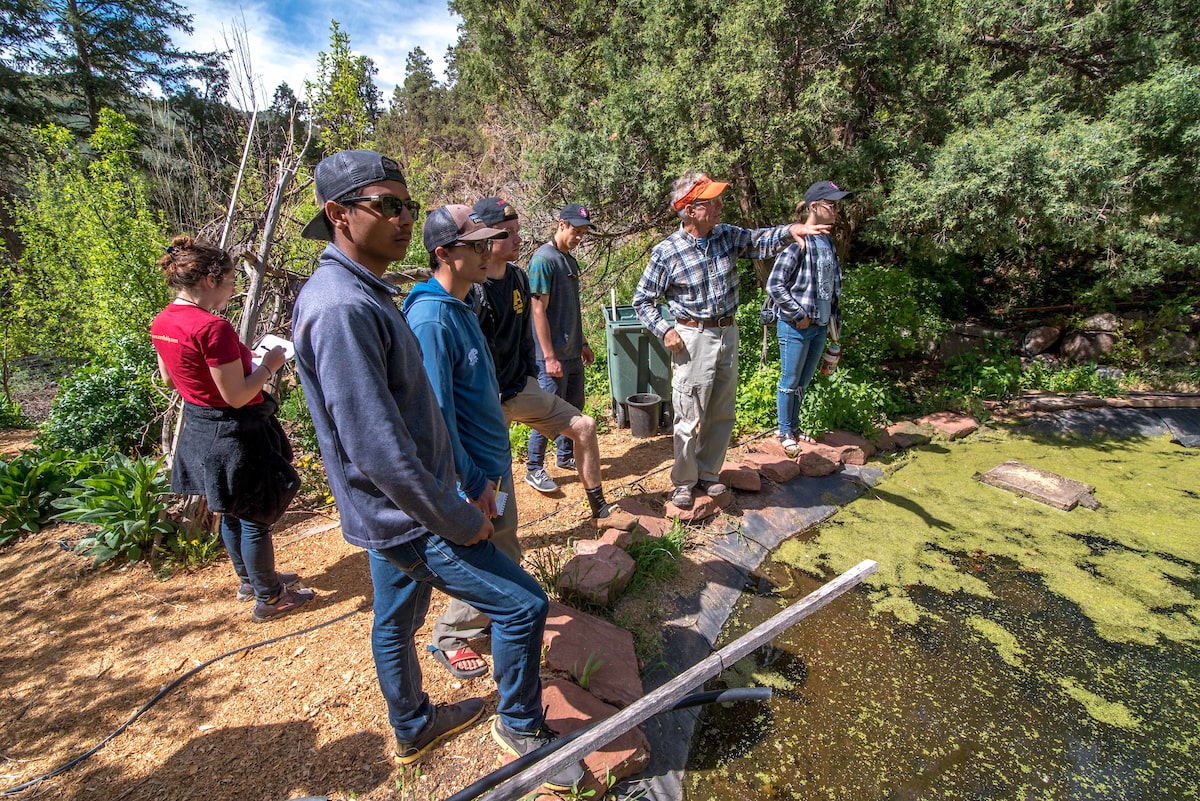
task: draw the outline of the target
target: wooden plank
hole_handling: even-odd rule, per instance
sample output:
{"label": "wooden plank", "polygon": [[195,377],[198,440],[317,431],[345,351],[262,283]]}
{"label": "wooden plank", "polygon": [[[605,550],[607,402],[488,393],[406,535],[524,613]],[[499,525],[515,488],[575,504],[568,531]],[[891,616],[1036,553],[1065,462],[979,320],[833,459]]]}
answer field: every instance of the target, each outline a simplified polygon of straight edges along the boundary
{"label": "wooden plank", "polygon": [[855,566],[686,671],[611,717],[601,722],[588,734],[554,752],[481,797],[485,801],[515,801],[541,785],[543,778],[591,753],[655,714],[669,708],[686,695],[700,687],[708,679],[726,669],[751,652],[854,587],[877,570],[877,562],[865,559]]}
{"label": "wooden plank", "polygon": [[978,477],[981,482],[1052,506],[1068,512],[1083,500],[1086,504],[1094,487],[1014,460],[1009,460]]}

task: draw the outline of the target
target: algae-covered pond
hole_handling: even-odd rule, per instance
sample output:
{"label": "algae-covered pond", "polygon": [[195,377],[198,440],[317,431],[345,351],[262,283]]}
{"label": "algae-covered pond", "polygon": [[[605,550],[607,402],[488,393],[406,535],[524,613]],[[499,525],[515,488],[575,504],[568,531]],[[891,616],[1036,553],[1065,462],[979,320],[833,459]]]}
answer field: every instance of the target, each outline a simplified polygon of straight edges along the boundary
{"label": "algae-covered pond", "polygon": [[[892,465],[883,481],[819,528],[785,543],[761,569],[760,593],[746,598],[725,629],[730,640],[865,557],[879,561],[879,571],[864,584],[722,675],[728,686],[771,685],[778,691],[768,706],[711,708],[698,725],[685,783],[687,799],[1200,799],[1200,453],[1171,443],[1168,437],[1091,440],[1039,437],[987,429],[962,443],[928,446]],[[981,483],[974,477],[1011,458],[1095,486],[1100,509],[1064,512]]]}

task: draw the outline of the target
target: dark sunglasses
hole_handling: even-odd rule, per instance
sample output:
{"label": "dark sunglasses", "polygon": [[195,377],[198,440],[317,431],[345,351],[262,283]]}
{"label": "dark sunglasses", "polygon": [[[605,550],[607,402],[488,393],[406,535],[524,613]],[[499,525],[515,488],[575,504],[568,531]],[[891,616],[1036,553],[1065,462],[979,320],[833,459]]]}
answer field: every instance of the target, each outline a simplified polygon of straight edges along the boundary
{"label": "dark sunglasses", "polygon": [[341,205],[349,205],[362,202],[378,202],[380,210],[385,218],[394,218],[399,216],[402,209],[407,209],[414,221],[422,208],[420,202],[412,199],[404,199],[388,194],[379,194],[377,195],[349,197],[335,201]]}
{"label": "dark sunglasses", "polygon": [[491,251],[495,240],[490,239],[470,242],[460,241],[451,242],[447,247],[470,247],[478,254],[483,254]]}

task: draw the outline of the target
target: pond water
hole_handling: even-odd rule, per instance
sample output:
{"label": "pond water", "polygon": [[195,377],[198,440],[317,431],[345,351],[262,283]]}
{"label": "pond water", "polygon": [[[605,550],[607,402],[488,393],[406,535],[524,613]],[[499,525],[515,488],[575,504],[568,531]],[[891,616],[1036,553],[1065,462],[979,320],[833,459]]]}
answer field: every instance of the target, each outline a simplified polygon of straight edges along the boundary
{"label": "pond water", "polygon": [[[725,629],[728,640],[738,636],[864,557],[880,561],[877,575],[725,672],[716,686],[774,686],[771,703],[708,708],[697,727],[684,788],[688,801],[761,799],[1200,799],[1200,487],[1200,457],[1161,438],[1134,442],[1046,440],[992,431],[963,444],[926,449],[895,465],[883,482],[820,529],[788,542],[760,570],[757,593],[748,594]],[[1011,458],[1096,485],[1102,509],[1062,512],[978,483],[973,476]]]}

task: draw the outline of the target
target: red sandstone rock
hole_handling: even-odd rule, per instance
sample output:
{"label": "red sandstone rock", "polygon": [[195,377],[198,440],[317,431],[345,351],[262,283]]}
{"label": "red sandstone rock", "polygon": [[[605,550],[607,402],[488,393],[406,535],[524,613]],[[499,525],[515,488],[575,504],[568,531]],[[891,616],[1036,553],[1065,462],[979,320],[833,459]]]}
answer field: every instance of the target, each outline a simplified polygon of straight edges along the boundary
{"label": "red sandstone rock", "polygon": [[907,421],[902,421],[887,427],[887,433],[899,448],[908,448],[928,443],[931,438],[927,432],[913,422]]}
{"label": "red sandstone rock", "polygon": [[820,442],[835,448],[850,446],[859,448],[868,460],[876,451],[876,446],[870,441],[864,438],[845,431],[834,430],[827,433],[820,438]]}
{"label": "red sandstone rock", "polygon": [[[650,752],[648,741],[639,728],[633,728],[583,759],[591,774],[582,790],[595,789],[597,799],[608,789],[604,781],[608,775],[620,779],[642,772],[649,763]],[[596,720],[603,720],[615,714],[617,709],[604,703],[572,683],[558,679],[551,679],[544,683],[543,700],[548,707],[547,720],[551,727],[560,734],[568,734]]]}
{"label": "red sandstone rock", "polygon": [[751,467],[736,463],[726,462],[720,472],[719,480],[731,488],[743,491],[757,492],[761,491],[761,477],[757,470]]}
{"label": "red sandstone rock", "polygon": [[616,502],[614,506],[636,516],[639,524],[647,537],[658,538],[670,531],[672,527],[671,521],[656,511],[648,507],[635,499],[627,497]]}
{"label": "red sandstone rock", "polygon": [[609,605],[619,597],[632,577],[635,564],[633,559],[623,550],[615,546],[603,544],[597,547],[594,554],[577,555],[564,566],[558,581],[559,590],[567,596],[573,596],[602,605]]}
{"label": "red sandstone rock", "polygon": [[588,691],[602,700],[620,707],[628,706],[642,696],[642,687],[632,635],[626,630],[588,614],[551,601],[543,642],[546,646],[546,663],[551,669],[564,672],[578,679],[587,672]]}
{"label": "red sandstone rock", "polygon": [[978,421],[971,417],[947,411],[943,411],[925,416],[914,421],[918,425],[931,427],[940,435],[950,440],[955,440],[969,435],[977,431],[979,426]]}
{"label": "red sandstone rock", "polygon": [[618,508],[613,510],[611,514],[606,518],[594,519],[594,524],[597,529],[613,528],[628,531],[632,531],[634,527],[638,525],[638,519],[635,515],[622,511]]}

